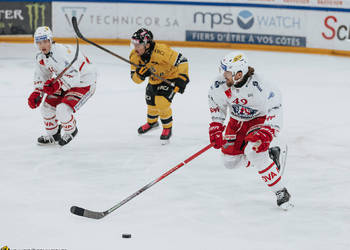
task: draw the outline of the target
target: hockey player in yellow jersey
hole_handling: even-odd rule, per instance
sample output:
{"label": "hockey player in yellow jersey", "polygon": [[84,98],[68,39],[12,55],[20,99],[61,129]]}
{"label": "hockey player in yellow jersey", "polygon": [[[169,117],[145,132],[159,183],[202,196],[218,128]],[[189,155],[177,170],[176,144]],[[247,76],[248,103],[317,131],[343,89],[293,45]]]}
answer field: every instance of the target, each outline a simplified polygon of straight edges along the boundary
{"label": "hockey player in yellow jersey", "polygon": [[[159,117],[163,127],[164,128],[160,137],[162,145],[168,143],[172,133],[172,126],[173,120],[172,115],[171,102],[176,92],[183,93],[189,80],[188,73],[188,60],[182,54],[175,51],[166,45],[154,42],[152,32],[143,28],[135,32],[132,36],[131,41],[134,47],[130,55],[130,61],[138,66],[131,65],[131,77],[134,82],[138,84],[142,83],[148,76],[148,84],[146,88],[147,118],[147,122],[138,129],[138,134],[143,134],[154,128],[159,126],[158,119]],[[152,72],[174,83],[174,87],[152,75]]]}

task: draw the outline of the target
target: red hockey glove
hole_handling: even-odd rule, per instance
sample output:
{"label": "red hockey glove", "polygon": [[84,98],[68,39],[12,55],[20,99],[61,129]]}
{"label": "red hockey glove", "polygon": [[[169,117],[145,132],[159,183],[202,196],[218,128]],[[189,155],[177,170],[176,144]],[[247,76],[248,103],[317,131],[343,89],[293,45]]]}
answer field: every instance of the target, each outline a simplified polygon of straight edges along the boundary
{"label": "red hockey glove", "polygon": [[252,132],[247,135],[245,139],[247,141],[254,142],[257,144],[252,149],[258,153],[262,152],[267,151],[275,133],[275,130],[268,126],[264,126],[259,129]]}
{"label": "red hockey glove", "polygon": [[58,91],[61,87],[62,86],[62,82],[59,80],[58,80],[54,83],[52,85],[52,83],[54,80],[54,78],[50,78],[52,79],[47,80],[44,85],[43,90],[43,92],[48,93],[46,94],[51,95]]}
{"label": "red hockey glove", "polygon": [[225,128],[221,123],[216,122],[212,122],[211,124],[210,122],[209,133],[210,141],[214,148],[216,149],[220,149],[225,143],[225,142],[223,139],[223,132]]}
{"label": "red hockey glove", "polygon": [[42,99],[41,91],[40,91],[36,89],[37,90],[34,90],[31,94],[28,99],[28,104],[30,108],[34,109],[38,107],[39,107],[40,103],[41,103]]}

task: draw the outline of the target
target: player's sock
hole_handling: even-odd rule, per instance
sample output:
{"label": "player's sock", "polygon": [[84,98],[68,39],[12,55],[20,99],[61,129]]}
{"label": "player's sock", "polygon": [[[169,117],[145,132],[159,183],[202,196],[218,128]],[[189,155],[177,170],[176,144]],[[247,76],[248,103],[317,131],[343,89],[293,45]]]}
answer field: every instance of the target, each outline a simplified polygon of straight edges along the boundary
{"label": "player's sock", "polygon": [[58,119],[57,121],[56,115],[50,114],[45,114],[47,115],[51,115],[51,117],[43,117],[44,121],[45,129],[47,133],[47,135],[43,135],[38,138],[37,140],[38,144],[42,145],[45,144],[53,144],[56,142],[60,139],[60,132],[61,128],[58,124]]}

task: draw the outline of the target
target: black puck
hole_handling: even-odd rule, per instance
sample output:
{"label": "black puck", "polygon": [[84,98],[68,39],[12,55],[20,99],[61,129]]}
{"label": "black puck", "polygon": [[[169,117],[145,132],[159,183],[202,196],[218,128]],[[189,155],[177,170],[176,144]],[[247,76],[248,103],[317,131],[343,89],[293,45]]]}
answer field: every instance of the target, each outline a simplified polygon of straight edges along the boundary
{"label": "black puck", "polygon": [[131,238],[131,234],[122,234],[122,238]]}

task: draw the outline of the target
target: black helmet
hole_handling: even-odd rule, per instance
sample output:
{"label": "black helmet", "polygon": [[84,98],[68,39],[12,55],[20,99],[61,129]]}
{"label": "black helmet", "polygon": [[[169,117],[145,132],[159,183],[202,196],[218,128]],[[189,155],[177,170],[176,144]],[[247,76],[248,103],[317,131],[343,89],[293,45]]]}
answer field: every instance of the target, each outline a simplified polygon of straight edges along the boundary
{"label": "black helmet", "polygon": [[144,28],[141,28],[134,33],[131,38],[132,43],[138,44],[142,44],[146,45],[148,43],[153,43],[153,35],[151,31]]}

